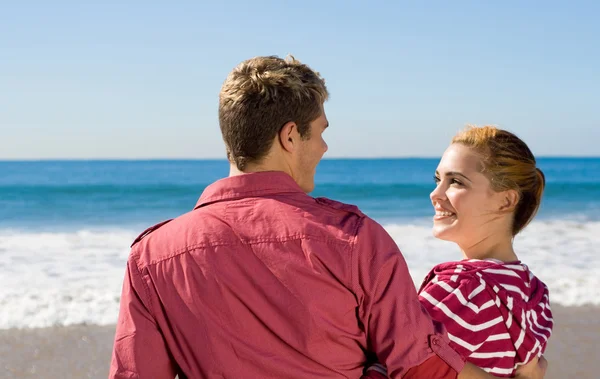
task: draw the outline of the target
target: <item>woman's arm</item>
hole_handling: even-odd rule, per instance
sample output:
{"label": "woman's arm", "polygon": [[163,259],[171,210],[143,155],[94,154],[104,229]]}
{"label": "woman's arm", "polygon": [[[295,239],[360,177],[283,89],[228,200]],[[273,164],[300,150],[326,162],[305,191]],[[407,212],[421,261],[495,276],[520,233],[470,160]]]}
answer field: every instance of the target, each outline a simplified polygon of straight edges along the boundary
{"label": "woman's arm", "polygon": [[[521,367],[514,378],[523,379],[542,379],[545,375],[547,368],[547,361],[543,358],[533,360],[526,365]],[[458,376],[458,379],[491,379],[496,377],[487,373],[479,368],[470,363],[467,363],[464,368]]]}

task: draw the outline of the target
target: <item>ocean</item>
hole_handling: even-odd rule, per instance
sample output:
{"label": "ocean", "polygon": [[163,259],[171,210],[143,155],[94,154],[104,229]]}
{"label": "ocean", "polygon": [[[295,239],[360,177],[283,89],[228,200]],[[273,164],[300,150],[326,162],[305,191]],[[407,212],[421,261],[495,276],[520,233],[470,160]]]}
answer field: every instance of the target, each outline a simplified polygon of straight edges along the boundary
{"label": "ocean", "polygon": [[[191,210],[205,187],[217,179],[227,176],[229,167],[225,160],[157,160],[153,161],[60,161],[0,162],[0,329],[42,327],[56,325],[84,324],[107,325],[116,321],[125,263],[132,240],[148,226]],[[537,162],[546,175],[547,186],[540,212],[534,222],[515,239],[517,255],[550,287],[551,303],[569,306],[600,305],[600,158],[541,158]],[[357,205],[366,213],[382,224],[397,242],[406,258],[415,283],[419,283],[431,267],[439,262],[460,259],[460,254],[453,244],[437,240],[431,236],[431,219],[433,212],[428,195],[434,187],[433,176],[438,159],[326,159],[318,166],[314,196],[324,196]]]}

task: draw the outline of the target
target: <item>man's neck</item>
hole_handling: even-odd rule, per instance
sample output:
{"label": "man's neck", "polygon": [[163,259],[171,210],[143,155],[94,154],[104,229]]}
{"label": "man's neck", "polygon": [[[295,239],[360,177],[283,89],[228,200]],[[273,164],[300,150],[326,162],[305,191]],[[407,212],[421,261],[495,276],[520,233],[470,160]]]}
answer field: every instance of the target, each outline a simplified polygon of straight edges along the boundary
{"label": "man's neck", "polygon": [[235,164],[231,163],[230,168],[229,177],[252,173],[258,172],[275,171],[279,171],[284,172],[291,176],[293,175],[288,168],[280,164],[269,164],[265,163],[259,164],[249,164],[242,170],[238,169]]}

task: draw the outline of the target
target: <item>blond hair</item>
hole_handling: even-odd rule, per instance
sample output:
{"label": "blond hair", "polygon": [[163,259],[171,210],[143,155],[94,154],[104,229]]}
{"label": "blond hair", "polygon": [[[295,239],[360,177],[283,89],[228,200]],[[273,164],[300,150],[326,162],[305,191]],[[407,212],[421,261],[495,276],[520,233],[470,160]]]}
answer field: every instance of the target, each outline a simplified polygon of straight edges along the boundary
{"label": "blond hair", "polygon": [[293,122],[297,124],[300,135],[304,138],[310,138],[310,123],[320,116],[323,111],[322,107],[329,95],[324,81],[318,73],[291,56],[284,59],[274,56],[252,58],[241,63],[229,74],[222,87],[219,97],[219,122],[229,161],[236,164],[237,168],[243,172],[249,162],[259,162],[268,152],[276,135],[286,123]]}
{"label": "blond hair", "polygon": [[527,145],[513,133],[491,126],[478,127],[469,125],[466,129],[460,132],[452,139],[452,143],[458,143],[474,149],[478,153],[482,156],[482,171],[491,181],[492,189],[498,192],[511,189],[519,192],[519,199],[513,216],[512,235],[516,235],[530,223],[538,211],[545,186],[545,177],[543,173],[537,166],[536,159]]}

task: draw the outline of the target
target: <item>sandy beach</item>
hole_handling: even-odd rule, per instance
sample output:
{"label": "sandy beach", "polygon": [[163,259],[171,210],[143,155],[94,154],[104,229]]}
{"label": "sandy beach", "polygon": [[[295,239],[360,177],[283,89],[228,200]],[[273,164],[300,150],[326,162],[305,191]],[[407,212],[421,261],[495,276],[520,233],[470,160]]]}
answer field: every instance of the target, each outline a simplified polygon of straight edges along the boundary
{"label": "sandy beach", "polygon": [[[89,378],[94,379],[107,377],[114,330],[114,326],[89,326],[78,326],[0,331],[0,378],[76,379]],[[553,310],[556,322],[556,326],[546,354],[551,366],[545,378],[552,379],[572,378],[589,379],[599,378],[596,367],[597,355],[596,345],[600,342],[600,308],[594,307],[567,308],[554,306]]]}

